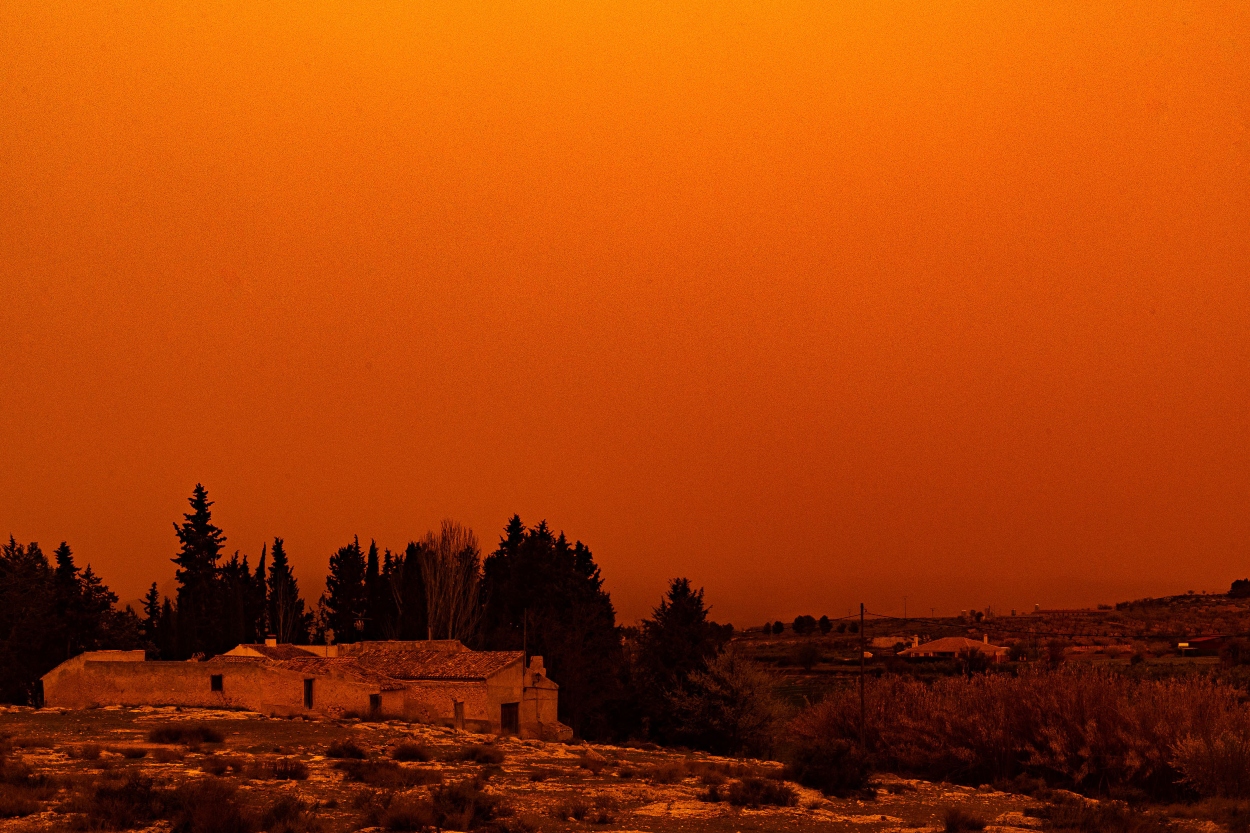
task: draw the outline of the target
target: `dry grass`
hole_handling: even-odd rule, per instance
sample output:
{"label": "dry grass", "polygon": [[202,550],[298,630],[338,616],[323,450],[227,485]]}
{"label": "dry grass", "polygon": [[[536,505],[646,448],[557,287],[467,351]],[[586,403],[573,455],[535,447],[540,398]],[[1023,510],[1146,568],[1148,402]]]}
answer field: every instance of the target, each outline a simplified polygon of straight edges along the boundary
{"label": "dry grass", "polygon": [[433,756],[429,748],[421,744],[410,742],[404,742],[395,746],[391,751],[391,756],[394,760],[404,762],[417,762],[422,763],[430,761]]}
{"label": "dry grass", "polygon": [[223,742],[224,737],[220,730],[207,724],[169,724],[151,729],[148,735],[149,742],[157,744],[174,744],[190,746],[197,746],[201,744],[215,744]]}
{"label": "dry grass", "polygon": [[440,783],[443,779],[442,773],[437,770],[414,767],[406,767],[391,761],[375,761],[341,760],[334,765],[336,769],[342,771],[348,780],[386,789],[404,789],[425,784]]}

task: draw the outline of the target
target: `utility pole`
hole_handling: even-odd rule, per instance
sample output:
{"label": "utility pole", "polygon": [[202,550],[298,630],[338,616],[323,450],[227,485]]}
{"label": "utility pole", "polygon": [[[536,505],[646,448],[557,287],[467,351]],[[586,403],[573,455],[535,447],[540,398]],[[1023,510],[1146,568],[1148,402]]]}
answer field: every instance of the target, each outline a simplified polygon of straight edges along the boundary
{"label": "utility pole", "polygon": [[865,681],[866,653],[865,610],[862,601],[860,607],[860,638],[861,655],[859,688],[860,700],[860,735],[861,747],[866,747],[866,732]]}
{"label": "utility pole", "polygon": [[904,619],[906,622],[907,618],[907,597],[905,594],[903,598],[904,600]]}

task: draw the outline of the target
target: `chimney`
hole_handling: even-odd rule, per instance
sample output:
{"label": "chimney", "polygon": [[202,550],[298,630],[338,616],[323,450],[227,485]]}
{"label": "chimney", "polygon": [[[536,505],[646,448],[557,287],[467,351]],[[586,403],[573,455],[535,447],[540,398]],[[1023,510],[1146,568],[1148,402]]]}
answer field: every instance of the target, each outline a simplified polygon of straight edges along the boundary
{"label": "chimney", "polygon": [[279,644],[276,636],[270,635],[265,638],[264,643],[266,647],[275,647]]}
{"label": "chimney", "polygon": [[541,674],[545,673],[543,660],[543,656],[530,656],[529,671]]}
{"label": "chimney", "polygon": [[988,634],[983,634],[983,644],[988,644]]}

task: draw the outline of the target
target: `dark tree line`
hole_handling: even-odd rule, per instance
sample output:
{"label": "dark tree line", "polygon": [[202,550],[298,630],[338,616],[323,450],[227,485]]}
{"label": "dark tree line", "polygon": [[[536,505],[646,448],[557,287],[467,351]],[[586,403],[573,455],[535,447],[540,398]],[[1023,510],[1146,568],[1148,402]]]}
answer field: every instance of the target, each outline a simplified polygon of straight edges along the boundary
{"label": "dark tree line", "polygon": [[0,550],[0,700],[27,704],[37,700],[37,682],[40,676],[64,660],[84,651],[105,648],[136,648],[142,645],[139,620],[132,610],[116,611],[117,598],[88,566],[80,569],[74,560],[70,546],[63,542],[56,550],[51,564],[37,542],[22,546],[12,536]]}
{"label": "dark tree line", "polygon": [[455,639],[482,650],[520,650],[543,657],[549,675],[560,685],[559,716],[581,736],[596,738],[644,737],[724,752],[757,751],[769,741],[759,722],[769,708],[769,679],[724,649],[733,629],[711,621],[701,591],[684,578],[674,579],[650,618],[637,628],[621,628],[591,549],[540,523],[528,528],[517,515],[508,522],[494,551],[483,559],[473,531],[449,521],[397,552],[355,539],[330,554],[326,589],[313,611],[303,600],[282,537],[263,548],[254,568],[238,551],[225,558],[226,534],[214,523],[207,491],[197,484],[189,500],[190,509],[174,527],[177,542],[175,598],[163,598],[154,582],[145,596],[141,618],[129,609],[116,611],[117,598],[88,567],[79,570],[67,545],[61,544],[51,565],[35,543],[24,547],[10,539],[0,559],[0,696],[11,702],[31,702],[39,676],[80,651],[107,648],[145,648],[151,658],[184,660],[209,657],[273,634],[282,643]]}

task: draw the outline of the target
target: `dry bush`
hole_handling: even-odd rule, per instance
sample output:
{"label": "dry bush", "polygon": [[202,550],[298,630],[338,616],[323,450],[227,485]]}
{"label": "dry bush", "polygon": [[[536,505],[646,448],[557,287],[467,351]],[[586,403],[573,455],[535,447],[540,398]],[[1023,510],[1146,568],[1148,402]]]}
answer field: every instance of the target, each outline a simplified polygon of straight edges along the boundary
{"label": "dry bush", "polygon": [[867,783],[869,772],[869,762],[862,749],[855,743],[839,738],[820,735],[800,736],[793,751],[791,763],[787,768],[787,774],[802,785],[819,790],[826,795],[844,795],[863,789]]}
{"label": "dry bush", "polygon": [[581,754],[578,759],[578,767],[587,770],[593,775],[598,775],[604,768],[608,766],[608,762],[601,757],[593,757],[585,754]]}
{"label": "dry bush", "polygon": [[[891,771],[974,784],[1008,781],[1022,773],[1044,778],[1050,785],[1085,790],[1137,792],[1156,798],[1169,798],[1186,788],[1216,794],[1239,782],[1250,784],[1250,756],[1228,737],[1250,737],[1250,715],[1238,702],[1237,690],[1202,677],[1140,682],[1104,670],[1066,667],[1055,670],[941,679],[928,683],[908,678],[888,677],[870,682],[866,728],[868,750],[877,766]],[[848,690],[809,709],[792,724],[800,749],[838,740],[854,744],[859,735],[857,694]]]}
{"label": "dry bush", "polygon": [[234,774],[241,774],[247,769],[247,763],[245,759],[233,756],[220,756],[214,755],[209,757],[200,765],[203,770],[215,776],[222,776],[230,772]]}
{"label": "dry bush", "polygon": [[402,766],[392,761],[375,761],[341,760],[333,766],[343,772],[348,780],[386,789],[403,789],[419,785],[441,783],[444,775],[438,770]]}
{"label": "dry bush", "polygon": [[149,742],[159,744],[178,744],[190,746],[196,746],[200,744],[215,744],[224,742],[224,737],[220,730],[212,726],[204,724],[171,724],[153,728],[148,735]]}
{"label": "dry bush", "polygon": [[330,758],[364,760],[367,756],[366,752],[359,746],[350,740],[333,742],[327,749],[325,755]]}
{"label": "dry bush", "polygon": [[323,828],[320,820],[311,812],[312,808],[307,804],[294,796],[284,795],[271,802],[259,819],[259,827],[268,833],[317,833]]}
{"label": "dry bush", "polygon": [[127,759],[132,760],[142,759],[147,756],[148,750],[142,747],[126,746],[128,747],[119,747],[109,750]]}
{"label": "dry bush", "polygon": [[498,765],[503,763],[505,759],[505,753],[499,748],[492,744],[476,744],[460,750],[453,754],[453,759],[462,761]]}
{"label": "dry bush", "polygon": [[36,774],[23,761],[11,758],[5,754],[0,754],[0,818],[10,818],[29,815],[39,811],[42,803],[52,798],[57,791],[57,782],[45,776]]}
{"label": "dry bush", "polygon": [[945,833],[964,833],[964,831],[983,831],[987,825],[985,820],[959,807],[950,807],[945,811],[943,819]]}
{"label": "dry bush", "polygon": [[726,799],[732,806],[754,808],[765,806],[793,806],[797,804],[797,795],[794,789],[784,782],[754,777],[749,777],[730,783],[726,791]]}
{"label": "dry bush", "polygon": [[429,762],[432,758],[432,754],[428,747],[418,743],[412,742],[403,742],[394,747],[391,752],[391,756],[394,760],[404,762]]}
{"label": "dry bush", "polygon": [[152,780],[133,773],[123,780],[98,782],[69,801],[63,809],[75,813],[73,827],[80,830],[127,830],[144,828],[161,819],[170,822],[172,829],[181,833],[255,833],[259,828],[259,818],[238,796],[236,788],[229,783],[213,779],[190,782],[174,788],[156,786]]}
{"label": "dry bush", "polygon": [[612,824],[615,820],[611,812],[611,807],[609,803],[605,802],[590,803],[580,798],[561,803],[553,807],[548,811],[550,816],[560,821],[575,821],[589,824],[602,825]]}
{"label": "dry bush", "polygon": [[159,763],[170,763],[181,760],[185,757],[181,751],[173,749],[161,748],[153,751],[153,759]]}
{"label": "dry bush", "polygon": [[90,743],[70,748],[69,753],[70,757],[79,760],[94,761],[99,759],[103,749],[97,744]]}
{"label": "dry bush", "polygon": [[306,764],[297,758],[289,757],[284,757],[265,761],[254,762],[246,768],[246,773],[249,777],[259,780],[306,780],[309,774],[309,770]]}

